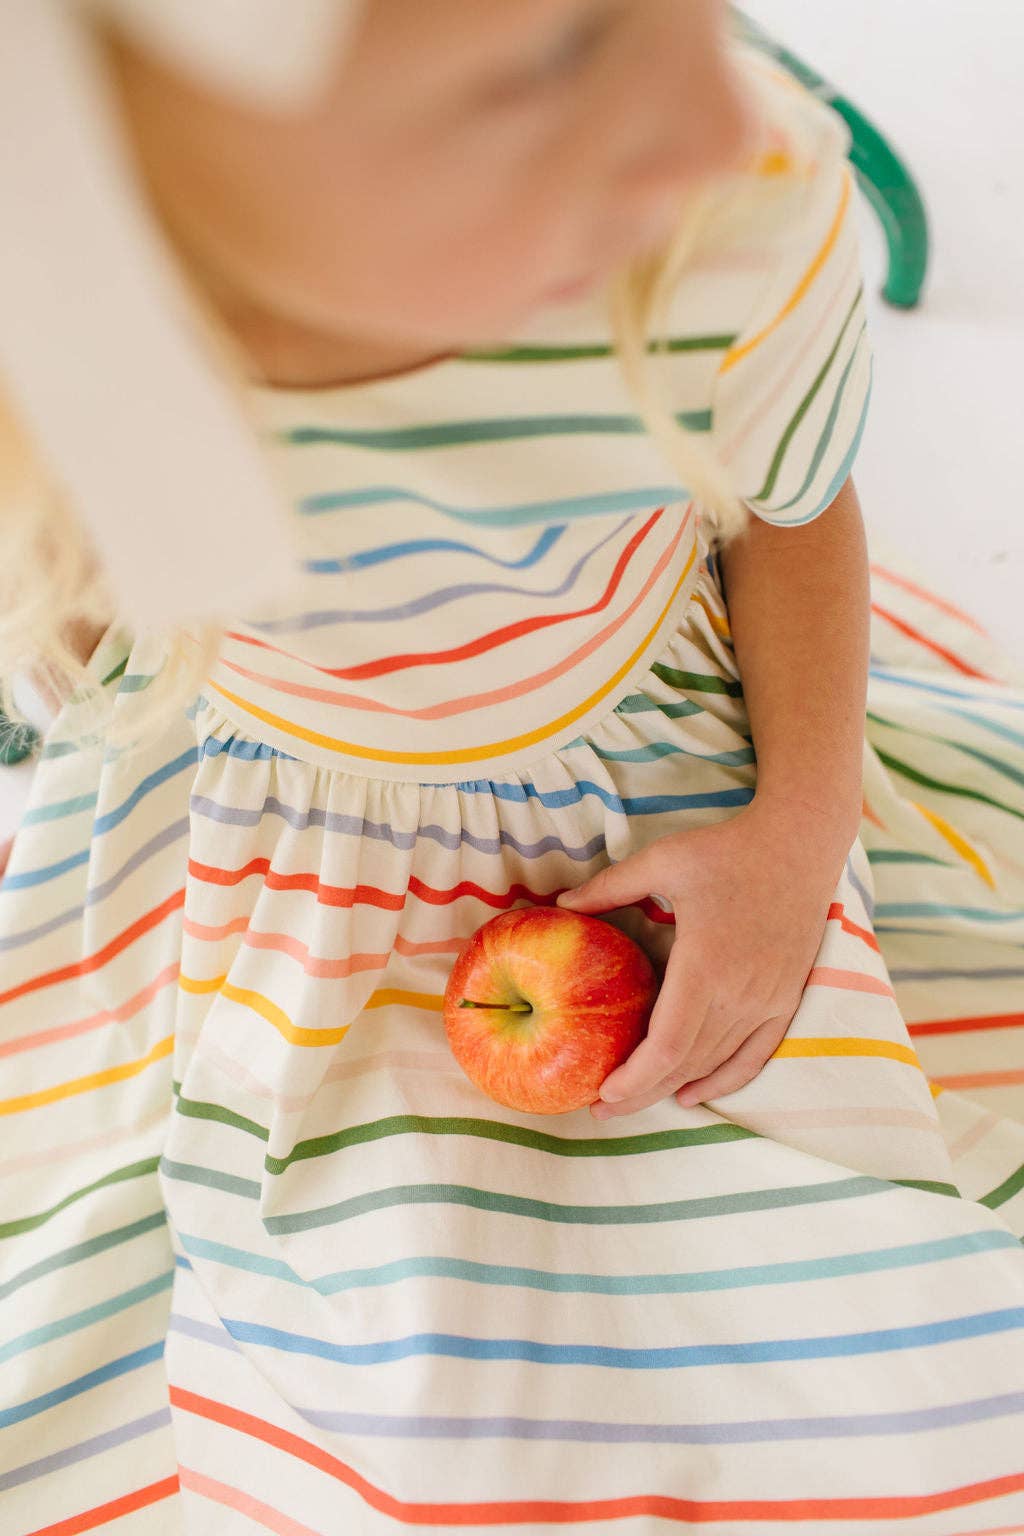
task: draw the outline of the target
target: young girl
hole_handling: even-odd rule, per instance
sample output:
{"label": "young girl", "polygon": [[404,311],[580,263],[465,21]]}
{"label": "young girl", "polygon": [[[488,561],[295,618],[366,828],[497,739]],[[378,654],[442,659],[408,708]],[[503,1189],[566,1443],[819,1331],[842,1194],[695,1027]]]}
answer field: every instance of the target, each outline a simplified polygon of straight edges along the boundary
{"label": "young girl", "polygon": [[[719,0],[418,0],[104,3],[76,13],[148,212],[110,277],[94,259],[107,182],[27,176],[23,222],[83,203],[77,237],[20,249],[23,291],[6,293],[8,649],[0,669],[69,660],[69,633],[89,660],[47,739],[0,897],[4,1090],[0,1467],[5,1532],[320,1532],[664,1529],[958,1532],[1024,1529],[1021,1429],[1024,1301],[1021,1078],[975,1042],[1020,1039],[1018,947],[1024,942],[1020,694],[983,637],[951,609],[929,674],[912,639],[940,610],[893,575],[867,753],[868,565],[852,471],[871,383],[847,134],[839,119],[737,40]],[[460,947],[496,911],[555,900],[625,927],[663,970],[649,1034],[588,1110],[551,1120],[504,1111],[469,1084],[446,1047],[439,998]],[[31,19],[45,14],[70,46],[71,0],[25,0],[9,88],[31,79]],[[146,309],[135,275],[161,258],[189,285]],[[25,109],[71,114],[56,53]],[[31,331],[29,291],[44,291],[67,330]],[[81,638],[113,611],[135,619],[136,637]],[[61,287],[46,276],[72,255],[100,286]],[[171,369],[199,325],[206,374]],[[907,1028],[940,1051],[930,1083]],[[284,535],[269,514],[271,485],[290,508]],[[93,353],[66,339],[93,324]]]}

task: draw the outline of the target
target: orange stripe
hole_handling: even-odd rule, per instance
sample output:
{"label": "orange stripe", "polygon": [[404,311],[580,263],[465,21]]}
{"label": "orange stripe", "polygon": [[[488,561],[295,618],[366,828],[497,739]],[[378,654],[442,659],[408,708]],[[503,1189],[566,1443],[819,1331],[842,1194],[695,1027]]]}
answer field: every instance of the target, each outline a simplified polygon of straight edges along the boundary
{"label": "orange stripe", "polygon": [[[423,665],[439,666],[474,657],[537,630],[598,613],[606,608],[620,585],[623,573],[636,550],[663,515],[665,509],[660,507],[634,535],[618,557],[602,596],[588,607],[565,613],[548,613],[525,618],[444,651],[395,654],[349,667],[331,668],[315,666],[302,657],[266,641],[229,631],[227,638],[277,654],[308,667],[323,675],[346,680],[360,680]],[[276,686],[275,680],[244,671],[243,674]]]}
{"label": "orange stripe", "polygon": [[76,1037],[108,1023],[124,1022],[139,1011],[165,986],[173,982],[178,975],[178,962],[169,965],[148,985],[115,1009],[104,1009],[83,1019],[32,1034],[23,1035],[0,1045],[0,1057],[6,1056]]}
{"label": "orange stripe", "polygon": [[[503,755],[544,740],[579,719],[610,693],[631,670],[660,629],[692,567],[696,552],[695,542],[684,568],[659,616],[633,653],[607,682],[576,707],[543,726],[515,737],[466,748],[414,753],[367,747],[311,731],[263,709],[207,679],[210,688],[248,713],[287,734],[330,750],[361,758],[398,763],[423,764],[448,764],[474,761],[480,758]],[[473,707],[514,696],[523,689],[509,688],[478,696]],[[624,623],[656,578],[656,571],[637,599],[621,616]],[[593,643],[573,655],[577,658],[597,648],[603,637],[598,634]],[[562,667],[551,669],[552,675],[560,675],[574,663],[571,656]]]}
{"label": "orange stripe", "polygon": [[583,1501],[500,1501],[451,1503],[402,1501],[385,1492],[321,1447],[249,1413],[171,1385],[168,1397],[175,1408],[223,1425],[280,1450],[351,1488],[369,1507],[407,1524],[471,1526],[475,1525],[569,1523],[646,1516],[693,1522],[760,1520],[804,1522],[810,1520],[872,1518],[889,1520],[964,1506],[1001,1497],[1024,1488],[1024,1472],[925,1494],[895,1496],[766,1500],[762,1499],[701,1501],[651,1494]]}
{"label": "orange stripe", "polygon": [[808,977],[805,985],[819,985],[880,995],[892,998],[894,994],[890,985],[881,979],[850,970],[827,967],[814,967]]}
{"label": "orange stripe", "polygon": [[748,342],[727,352],[719,369],[719,376],[727,373],[764,341],[800,303],[824,265],[837,240],[849,207],[852,184],[852,174],[848,166],[843,164],[843,185],[839,204],[831,227],[821,247],[790,297],[777,314],[763,329]]}
{"label": "orange stripe", "polygon": [[999,680],[975,668],[947,648],[932,640],[888,610],[873,602],[870,610],[887,621],[895,628],[906,636],[941,658],[961,674],[985,681],[995,683]]}
{"label": "orange stripe", "polygon": [[78,1533],[88,1531],[140,1509],[156,1503],[178,1492],[179,1482],[176,1474],[104,1504],[28,1533],[27,1536],[74,1536]]}
{"label": "orange stripe", "polygon": [[911,1035],[929,1035],[950,1034],[970,1031],[1024,1026],[1024,1012],[986,1016],[970,1016],[941,1021],[924,1021],[907,1025]]}
{"label": "orange stripe", "polygon": [[135,940],[159,925],[167,915],[183,905],[185,892],[182,888],[124,930],[99,951],[79,961],[35,977],[0,995],[0,1006],[30,993],[75,977],[90,974],[100,969]]}
{"label": "orange stripe", "polygon": [[906,578],[875,562],[871,562],[869,567],[871,572],[879,575],[888,582],[924,599],[947,614],[956,618],[973,629],[987,640],[991,638],[983,626],[972,616],[945,599],[937,595]]}
{"label": "orange stripe", "polygon": [[868,820],[885,832],[886,828],[882,821],[872,809],[867,802],[866,798],[862,798],[862,814],[863,818]]}

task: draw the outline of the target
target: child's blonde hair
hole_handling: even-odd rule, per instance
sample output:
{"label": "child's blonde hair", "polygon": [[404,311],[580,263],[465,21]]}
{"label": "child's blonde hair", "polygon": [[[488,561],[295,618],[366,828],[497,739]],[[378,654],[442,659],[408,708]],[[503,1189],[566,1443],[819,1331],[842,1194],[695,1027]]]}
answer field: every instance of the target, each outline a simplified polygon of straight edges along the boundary
{"label": "child's blonde hair", "polygon": [[[129,727],[111,719],[111,690],[102,687],[102,670],[80,659],[84,639],[92,641],[117,617],[115,605],[79,520],[8,401],[0,391],[0,517],[4,552],[0,572],[0,684],[6,713],[21,718],[11,692],[16,675],[31,673],[47,693],[80,702],[70,733],[82,740],[84,726],[121,748],[142,740],[184,710],[198,695],[218,649],[219,628],[173,632],[154,645],[144,670],[153,676],[134,678],[132,688],[145,692],[145,700],[133,700]],[[742,532],[751,516],[711,448],[678,423],[658,391],[653,363],[667,344],[666,315],[683,273],[698,255],[707,262],[743,229],[761,235],[791,216],[816,154],[804,90],[745,43],[734,42],[734,59],[749,84],[759,136],[743,169],[707,184],[688,200],[678,228],[662,250],[627,266],[613,277],[605,293],[614,351],[644,423],[700,509],[711,549],[721,548]],[[203,297],[193,290],[195,317],[212,359],[246,404],[254,370]]]}

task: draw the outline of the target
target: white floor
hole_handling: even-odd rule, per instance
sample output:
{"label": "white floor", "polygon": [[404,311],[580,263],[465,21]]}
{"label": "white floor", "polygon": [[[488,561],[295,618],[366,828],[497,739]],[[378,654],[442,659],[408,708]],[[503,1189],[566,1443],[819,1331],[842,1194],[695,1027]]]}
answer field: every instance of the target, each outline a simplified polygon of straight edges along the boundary
{"label": "white floor", "polygon": [[[853,476],[879,555],[888,547],[909,556],[922,580],[975,615],[1018,663],[1024,662],[1024,508],[1016,501],[1024,406],[1024,99],[1019,64],[1024,57],[1024,0],[858,0],[746,0],[743,9],[844,93],[882,131],[911,168],[927,204],[932,234],[931,266],[921,307],[908,313],[891,309],[880,299],[886,249],[872,210],[862,201],[859,214],[875,359],[871,413]],[[30,782],[31,768],[0,769],[0,839],[16,822]]]}

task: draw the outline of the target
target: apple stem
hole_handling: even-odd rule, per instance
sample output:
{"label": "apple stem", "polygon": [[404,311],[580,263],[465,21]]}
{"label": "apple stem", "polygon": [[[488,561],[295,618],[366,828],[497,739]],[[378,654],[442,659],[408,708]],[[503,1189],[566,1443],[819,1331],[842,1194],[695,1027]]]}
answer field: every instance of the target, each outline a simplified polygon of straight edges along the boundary
{"label": "apple stem", "polygon": [[474,1001],[467,999],[461,999],[459,1006],[463,1007],[484,1008],[522,1013],[533,1012],[530,1004],[500,1004]]}

